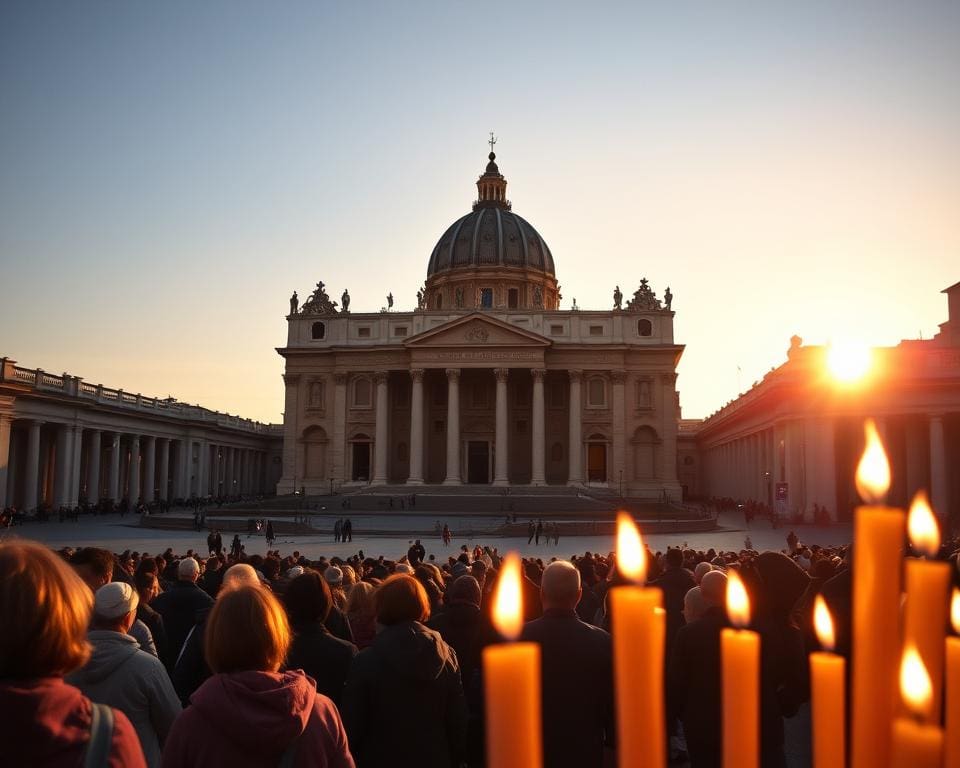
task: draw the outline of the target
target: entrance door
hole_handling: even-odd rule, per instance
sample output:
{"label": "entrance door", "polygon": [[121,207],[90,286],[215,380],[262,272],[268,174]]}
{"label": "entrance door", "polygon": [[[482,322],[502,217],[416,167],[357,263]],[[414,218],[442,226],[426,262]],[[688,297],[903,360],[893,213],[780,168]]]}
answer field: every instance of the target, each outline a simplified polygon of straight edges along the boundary
{"label": "entrance door", "polygon": [[352,444],[352,480],[357,481],[368,481],[370,478],[370,448],[371,444],[368,442],[356,442]]}
{"label": "entrance door", "polygon": [[588,443],[587,461],[588,469],[588,482],[605,482],[607,479],[606,454],[606,443]]}
{"label": "entrance door", "polygon": [[489,483],[489,443],[486,441],[468,441],[467,450],[467,482],[471,484],[485,484]]}

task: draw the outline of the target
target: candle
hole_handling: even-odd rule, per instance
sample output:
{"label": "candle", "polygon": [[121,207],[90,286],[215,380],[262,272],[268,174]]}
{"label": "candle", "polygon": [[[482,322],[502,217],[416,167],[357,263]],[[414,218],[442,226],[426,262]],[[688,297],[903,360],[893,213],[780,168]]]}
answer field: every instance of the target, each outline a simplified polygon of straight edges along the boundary
{"label": "candle", "polygon": [[[946,702],[945,757],[944,768],[960,768],[960,637],[947,637],[946,642]],[[955,588],[953,592],[950,615],[954,632],[960,634],[960,591]]]}
{"label": "candle", "polygon": [[856,481],[858,492],[868,505],[859,507],[855,514],[853,570],[852,768],[883,768],[889,764],[892,721],[896,705],[896,674],[899,658],[900,626],[900,578],[905,521],[903,511],[880,506],[891,483],[889,466],[874,421],[868,419],[865,425],[866,446],[857,470]]}
{"label": "candle", "polygon": [[814,614],[814,624],[820,645],[824,650],[810,654],[810,664],[812,695],[812,727],[814,768],[843,768],[845,761],[845,658],[832,652],[835,645],[835,637],[832,619],[823,597],[818,595],[815,601]]}
{"label": "candle", "polygon": [[[541,665],[539,644],[526,642],[511,642],[505,644],[488,646],[483,652],[483,661],[487,746],[487,765],[491,768],[539,768],[542,764],[541,697]],[[493,620],[498,631],[510,640],[515,640],[523,629],[520,560],[515,552],[505,557],[494,601]]]}
{"label": "candle", "polygon": [[750,605],[744,586],[736,570],[728,573],[727,596],[727,610],[729,619],[735,628],[724,628],[721,633],[722,681],[723,768],[757,768],[759,764],[759,680],[760,636],[755,632],[743,628],[750,623]]}
{"label": "candle", "polygon": [[664,768],[666,764],[666,735],[663,690],[665,635],[665,614],[662,609],[662,593],[660,589],[643,587],[646,573],[646,556],[638,530],[629,515],[621,512],[618,516],[617,541],[617,562],[620,573],[638,586],[620,586],[612,590],[614,668],[616,677],[617,735],[618,764],[623,768],[642,766]]}
{"label": "candle", "polygon": [[[904,645],[911,644],[915,646],[932,682],[931,720],[940,722],[944,666],[945,643],[950,567],[949,563],[913,558],[906,561],[906,608],[904,616]],[[921,490],[915,495],[908,517],[908,533],[912,547],[927,558],[937,557],[940,547],[940,535],[936,520],[924,494]]]}
{"label": "candle", "polygon": [[943,749],[943,732],[939,727],[928,723],[932,710],[932,682],[916,647],[911,644],[907,646],[904,652],[900,670],[900,685],[902,700],[912,716],[897,718],[893,725],[892,736],[892,768],[940,768]]}

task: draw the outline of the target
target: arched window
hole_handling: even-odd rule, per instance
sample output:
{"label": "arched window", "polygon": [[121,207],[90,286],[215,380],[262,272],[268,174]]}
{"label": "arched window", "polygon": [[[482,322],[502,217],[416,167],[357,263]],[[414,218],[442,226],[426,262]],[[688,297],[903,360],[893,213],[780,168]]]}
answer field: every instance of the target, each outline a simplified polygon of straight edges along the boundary
{"label": "arched window", "polygon": [[315,340],[320,340],[324,339],[325,335],[325,324],[322,322],[314,322],[312,326],[312,338]]}
{"label": "arched window", "polygon": [[353,405],[357,407],[369,407],[371,404],[371,388],[370,381],[365,378],[358,378],[354,384],[354,392]]}
{"label": "arched window", "polygon": [[602,407],[606,405],[606,394],[605,381],[600,377],[592,377],[588,383],[588,405],[595,407]]}
{"label": "arched window", "polygon": [[638,335],[644,337],[648,337],[652,335],[652,324],[650,320],[646,319],[639,319],[637,323]]}

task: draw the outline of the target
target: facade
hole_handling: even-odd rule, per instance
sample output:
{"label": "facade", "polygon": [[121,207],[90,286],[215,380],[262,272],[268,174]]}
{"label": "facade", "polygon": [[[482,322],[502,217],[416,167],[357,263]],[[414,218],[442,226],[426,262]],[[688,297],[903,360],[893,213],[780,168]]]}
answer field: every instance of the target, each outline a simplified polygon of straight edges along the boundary
{"label": "facade", "polygon": [[80,501],[148,502],[222,495],[229,496],[272,492],[280,476],[281,428],[166,399],[151,398],[84,382],[78,377],[19,367],[10,359],[0,357],[0,504],[31,512],[39,508],[75,507]]}
{"label": "facade", "polygon": [[514,213],[506,195],[506,183],[491,154],[472,211],[446,229],[430,256],[426,280],[412,311],[393,311],[391,295],[386,311],[353,312],[345,290],[338,309],[321,283],[301,308],[295,293],[291,300],[287,344],[277,351],[285,358],[285,392],[283,470],[277,493],[320,492],[351,485],[598,485],[638,497],[679,499],[676,450],[678,411],[675,370],[684,347],[674,343],[669,288],[662,303],[644,280],[627,305],[617,287],[613,310],[559,310],[560,296],[552,254],[537,230]]}
{"label": "facade", "polygon": [[825,346],[803,346],[800,338],[793,338],[787,362],[769,373],[748,392],[715,413],[695,429],[699,468],[695,481],[706,495],[767,503],[781,515],[812,520],[814,505],[825,507],[832,520],[850,520],[858,499],[854,484],[855,469],[864,448],[863,423],[868,416],[876,420],[891,464],[892,484],[887,502],[904,508],[917,490],[926,489],[936,513],[955,522],[960,521],[960,282],[943,291],[948,297],[949,317],[933,340],[907,340],[894,347],[873,349],[871,370],[861,382],[844,386],[829,376]]}

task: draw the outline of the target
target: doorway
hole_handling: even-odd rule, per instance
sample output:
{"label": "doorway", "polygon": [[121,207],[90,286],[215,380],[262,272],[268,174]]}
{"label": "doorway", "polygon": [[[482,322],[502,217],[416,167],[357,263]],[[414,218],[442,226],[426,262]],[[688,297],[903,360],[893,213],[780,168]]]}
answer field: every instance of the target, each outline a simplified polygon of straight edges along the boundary
{"label": "doorway", "polygon": [[490,481],[489,441],[468,441],[467,446],[467,482],[470,484],[488,484]]}
{"label": "doorway", "polygon": [[371,442],[354,442],[352,445],[352,469],[351,478],[355,481],[369,481],[370,477],[370,469],[371,459],[370,454]]}
{"label": "doorway", "polygon": [[587,447],[587,458],[588,482],[606,482],[607,478],[606,443],[590,442]]}

